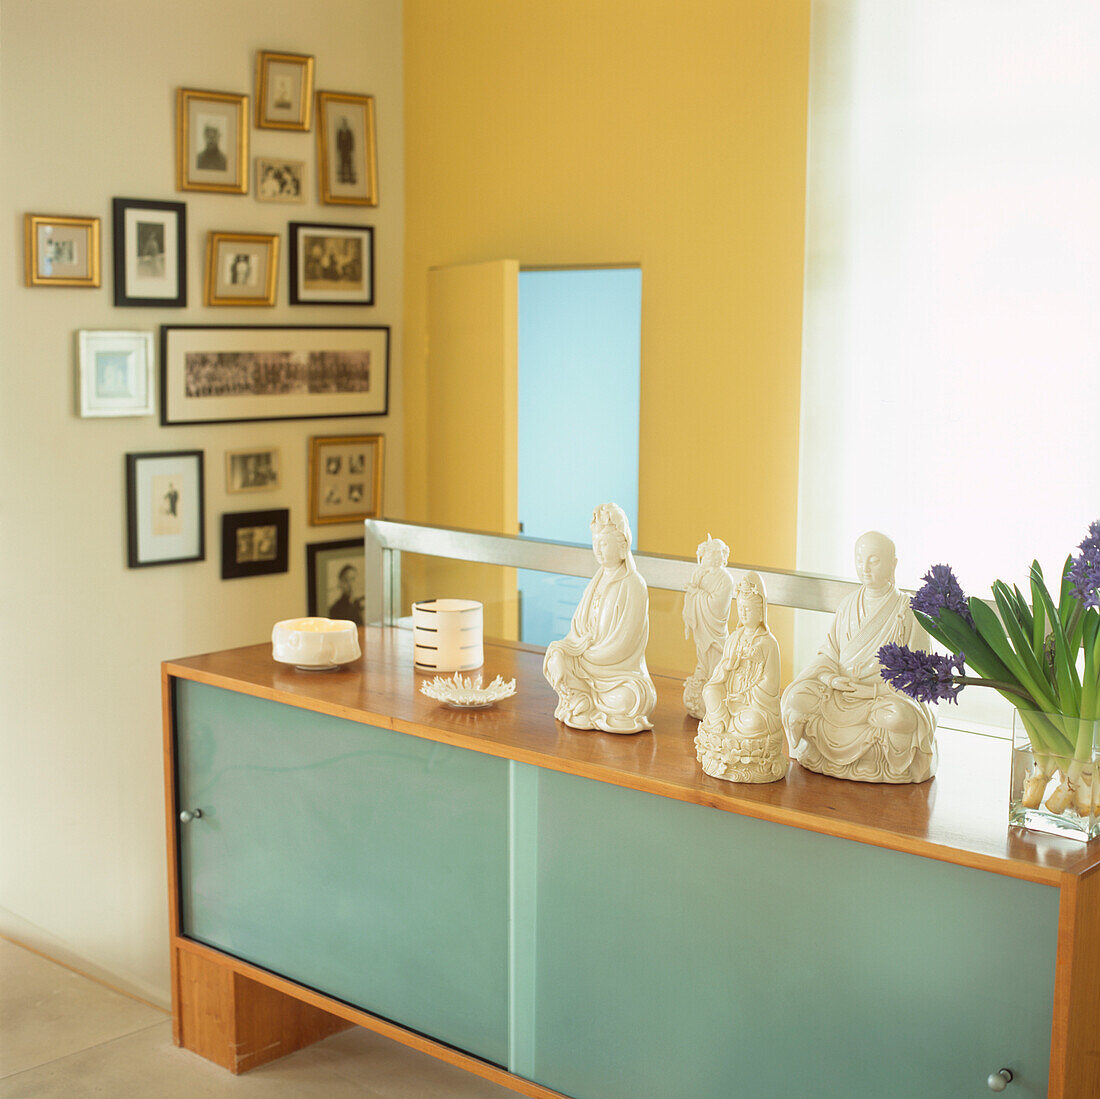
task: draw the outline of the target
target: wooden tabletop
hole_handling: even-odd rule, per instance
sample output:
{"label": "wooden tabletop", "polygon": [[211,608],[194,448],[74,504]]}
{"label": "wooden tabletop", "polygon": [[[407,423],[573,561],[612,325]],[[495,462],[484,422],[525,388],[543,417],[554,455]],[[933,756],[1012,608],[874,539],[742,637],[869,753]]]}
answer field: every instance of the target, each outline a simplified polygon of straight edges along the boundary
{"label": "wooden tabletop", "polygon": [[323,673],[301,672],[272,660],[270,643],[166,662],[163,674],[217,686],[294,706],[593,779],[761,819],[1046,884],[1059,885],[1100,865],[1100,842],[1083,843],[1007,826],[1009,742],[942,729],[938,736],[940,760],[937,776],[919,786],[848,782],[810,773],[793,764],[786,780],[770,784],[735,784],[706,776],[697,761],[693,742],[698,723],[684,713],[681,680],[655,675],[658,700],[651,731],[630,735],[573,730],[552,718],[556,697],[542,675],[542,650],[529,646],[485,643],[484,681],[498,674],[516,680],[517,694],[487,710],[463,712],[449,709],[418,693],[420,684],[430,677],[413,669],[412,631],[368,626],[363,633],[363,658],[340,671]]}

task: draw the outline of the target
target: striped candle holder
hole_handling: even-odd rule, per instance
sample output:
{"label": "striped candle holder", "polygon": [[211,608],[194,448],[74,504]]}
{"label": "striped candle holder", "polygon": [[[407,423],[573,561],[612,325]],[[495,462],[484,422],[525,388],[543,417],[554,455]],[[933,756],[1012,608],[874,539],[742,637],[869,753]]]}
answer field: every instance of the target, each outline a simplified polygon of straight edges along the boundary
{"label": "striped candle holder", "polygon": [[479,601],[462,599],[435,599],[412,603],[414,654],[415,667],[424,671],[439,672],[470,671],[483,665],[483,605]]}

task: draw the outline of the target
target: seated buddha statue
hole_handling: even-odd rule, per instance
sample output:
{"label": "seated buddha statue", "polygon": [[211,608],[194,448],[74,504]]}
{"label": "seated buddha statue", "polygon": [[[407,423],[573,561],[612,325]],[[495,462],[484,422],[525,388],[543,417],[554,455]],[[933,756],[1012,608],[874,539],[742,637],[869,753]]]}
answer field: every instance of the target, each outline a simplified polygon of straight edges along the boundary
{"label": "seated buddha statue", "polygon": [[781,704],[782,719],[796,760],[806,769],[839,778],[872,782],[905,783],[925,781],[935,773],[937,755],[934,738],[935,720],[929,707],[897,691],[881,678],[877,653],[884,644],[894,643],[927,650],[929,640],[910,609],[908,598],[895,587],[896,552],[892,540],[875,531],[860,536],[855,549],[856,572],[862,587],[841,602],[823,646],[814,659],[784,691]]}
{"label": "seated buddha statue", "polygon": [[714,777],[737,782],[773,782],[785,776],[790,761],[780,719],[780,656],[778,643],[767,627],[765,587],[761,578],[752,571],[741,580],[736,592],[738,625],[726,641],[720,658],[701,695],[706,709],[695,742],[697,757],[705,772]]}
{"label": "seated buddha statue", "polygon": [[649,631],[647,585],[637,570],[630,550],[631,533],[626,514],[611,502],[597,507],[592,518],[593,552],[600,567],[584,591],[566,637],[547,646],[543,668],[545,677],[559,696],[554,716],[574,729],[594,729],[614,733],[632,733],[652,728],[649,716],[656,702],[656,692],[646,666],[645,652]]}

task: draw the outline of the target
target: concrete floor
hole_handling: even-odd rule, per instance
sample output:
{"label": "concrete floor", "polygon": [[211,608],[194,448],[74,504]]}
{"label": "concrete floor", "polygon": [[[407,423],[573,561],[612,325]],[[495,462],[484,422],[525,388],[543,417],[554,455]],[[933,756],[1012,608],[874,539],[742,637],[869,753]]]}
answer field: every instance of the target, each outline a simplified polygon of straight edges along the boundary
{"label": "concrete floor", "polygon": [[390,1099],[503,1099],[515,1094],[359,1027],[343,1032],[289,1056],[236,1077],[208,1061],[173,1046],[168,1014],[106,987],[5,940],[0,940],[0,1099],[81,1099],[85,1097],[180,1099],[229,1096],[312,1097]]}

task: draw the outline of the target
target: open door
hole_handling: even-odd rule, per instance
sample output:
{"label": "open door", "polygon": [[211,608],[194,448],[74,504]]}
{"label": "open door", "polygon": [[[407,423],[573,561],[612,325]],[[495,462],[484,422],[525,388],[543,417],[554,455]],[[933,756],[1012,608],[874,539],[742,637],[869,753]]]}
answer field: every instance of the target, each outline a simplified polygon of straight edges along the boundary
{"label": "open door", "polygon": [[[435,524],[506,534],[518,533],[517,466],[518,260],[503,260],[476,264],[436,268],[429,271],[427,322],[428,336],[428,521]],[[515,569],[435,561],[417,581],[411,572],[413,598],[460,597],[480,599],[484,604],[486,637],[518,638],[518,602]]]}

